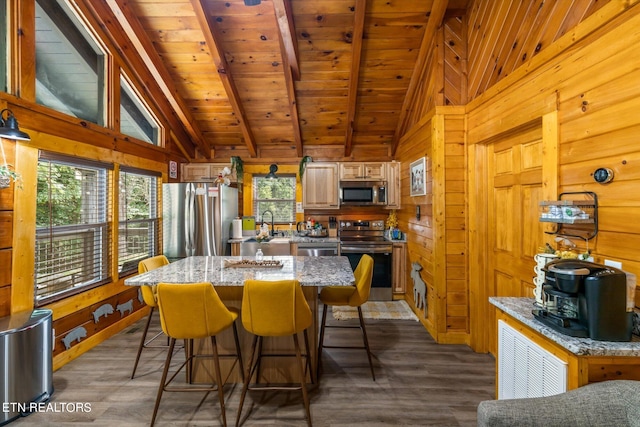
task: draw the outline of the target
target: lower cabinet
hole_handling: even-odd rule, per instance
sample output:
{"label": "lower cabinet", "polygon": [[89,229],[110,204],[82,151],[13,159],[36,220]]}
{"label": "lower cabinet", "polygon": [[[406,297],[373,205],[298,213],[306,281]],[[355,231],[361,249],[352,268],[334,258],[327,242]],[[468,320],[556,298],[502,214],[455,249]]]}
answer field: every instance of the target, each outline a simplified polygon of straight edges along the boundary
{"label": "lower cabinet", "polygon": [[393,248],[392,259],[393,264],[392,269],[392,280],[393,294],[399,296],[404,294],[406,290],[406,243],[402,242],[393,242]]}

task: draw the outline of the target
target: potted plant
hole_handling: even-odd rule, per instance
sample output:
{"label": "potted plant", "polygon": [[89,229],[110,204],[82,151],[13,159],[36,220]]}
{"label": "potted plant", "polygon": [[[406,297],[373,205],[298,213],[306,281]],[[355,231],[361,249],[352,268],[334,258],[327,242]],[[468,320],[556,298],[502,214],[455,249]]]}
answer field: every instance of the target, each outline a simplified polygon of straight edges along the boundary
{"label": "potted plant", "polygon": [[236,172],[236,175],[239,191],[242,191],[243,183],[243,163],[242,159],[238,156],[232,156],[230,160],[231,160],[231,169]]}
{"label": "potted plant", "polygon": [[4,148],[0,141],[0,149],[2,156],[2,162],[0,165],[0,189],[8,188],[10,185],[12,179],[15,182],[19,181],[21,178],[20,174],[13,169],[11,165],[7,164]]}

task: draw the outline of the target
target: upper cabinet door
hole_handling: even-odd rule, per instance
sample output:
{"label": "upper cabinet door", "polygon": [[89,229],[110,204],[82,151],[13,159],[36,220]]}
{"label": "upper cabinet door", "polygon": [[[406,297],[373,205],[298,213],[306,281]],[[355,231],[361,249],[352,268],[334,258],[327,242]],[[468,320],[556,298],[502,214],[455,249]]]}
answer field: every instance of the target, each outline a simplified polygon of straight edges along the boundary
{"label": "upper cabinet door", "polygon": [[338,163],[307,163],[303,178],[303,208],[326,209],[339,209],[338,180]]}
{"label": "upper cabinet door", "polygon": [[340,180],[371,180],[373,181],[386,180],[385,162],[361,163],[355,162],[340,163]]}

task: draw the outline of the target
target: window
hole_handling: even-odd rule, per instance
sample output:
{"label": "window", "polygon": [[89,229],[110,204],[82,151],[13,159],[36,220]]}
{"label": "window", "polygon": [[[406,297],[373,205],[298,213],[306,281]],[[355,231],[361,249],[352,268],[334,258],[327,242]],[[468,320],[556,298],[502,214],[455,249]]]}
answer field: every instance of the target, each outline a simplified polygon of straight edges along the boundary
{"label": "window", "polygon": [[[256,217],[257,221],[262,221],[265,211],[270,211],[273,215],[274,222],[284,224],[295,222],[296,190],[296,179],[295,175],[288,176],[283,174],[279,174],[278,178],[270,179],[263,176],[254,176],[253,181],[253,211]],[[264,221],[270,221],[271,219],[268,213]]]}
{"label": "window", "polygon": [[155,173],[122,167],[120,171],[119,184],[119,225],[118,246],[119,250],[118,269],[120,276],[136,272],[139,261],[146,258],[157,255],[159,251],[158,226],[159,222],[157,211],[158,179]]}
{"label": "window", "polygon": [[40,104],[72,116],[104,126],[104,98],[105,54],[84,26],[79,18],[65,0],[36,0],[36,101]]}
{"label": "window", "polygon": [[7,71],[8,53],[7,48],[8,36],[7,13],[7,5],[6,0],[0,0],[0,71],[0,91],[4,92],[8,92],[7,81]]}
{"label": "window", "polygon": [[35,289],[36,305],[39,306],[105,283],[110,282],[110,266],[111,262],[110,245],[108,185],[108,176],[111,165],[49,153],[41,152],[38,164],[37,181]]}
{"label": "window", "polygon": [[120,127],[121,133],[128,135],[155,145],[159,145],[159,126],[147,107],[141,100],[141,99],[134,91],[129,83],[121,76],[120,81]]}

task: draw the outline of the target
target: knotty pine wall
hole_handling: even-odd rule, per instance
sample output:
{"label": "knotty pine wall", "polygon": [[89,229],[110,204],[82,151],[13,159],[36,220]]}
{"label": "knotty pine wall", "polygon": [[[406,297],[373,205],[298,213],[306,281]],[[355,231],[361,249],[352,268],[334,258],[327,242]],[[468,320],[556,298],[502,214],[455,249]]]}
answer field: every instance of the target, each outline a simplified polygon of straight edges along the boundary
{"label": "knotty pine wall", "polygon": [[[638,113],[640,109],[640,55],[636,47],[640,41],[640,3],[609,2],[528,62],[489,88],[467,105],[467,139],[469,159],[475,158],[479,148],[497,138],[538,121],[543,121],[543,170],[557,172],[544,174],[544,191],[547,197],[570,191],[594,191],[599,197],[599,233],[589,244],[596,263],[609,259],[622,262],[624,270],[640,276],[640,167],[640,123]],[[482,225],[472,223],[470,263],[470,290],[479,300],[472,300],[472,337],[482,337],[482,321],[491,317],[492,310],[485,301],[492,284],[485,278]],[[603,185],[594,182],[592,172],[599,167],[611,168],[615,174],[613,182]],[[486,69],[496,58],[476,57],[470,53],[469,62],[474,70]],[[478,15],[491,12],[492,1],[475,3]],[[483,339],[473,339],[472,348],[481,351],[491,350]],[[469,47],[475,53],[489,49],[494,43],[491,38],[485,38],[486,46]],[[469,161],[470,178],[482,165]],[[470,25],[470,40],[480,39],[475,26]],[[528,25],[527,19],[523,16],[513,24],[517,27]],[[473,201],[479,191],[471,184],[469,196]],[[540,240],[553,243],[553,237],[541,233]],[[586,244],[575,240],[580,249],[586,249]],[[470,219],[474,218],[475,208],[470,208]],[[640,301],[640,292],[636,292],[636,306]],[[477,76],[470,74],[470,81],[477,82]],[[471,87],[484,87],[475,82]]]}
{"label": "knotty pine wall", "polygon": [[[13,200],[14,188],[15,184],[12,182],[9,188],[0,189],[0,317],[6,316],[10,314],[11,289],[11,272],[13,237],[13,209],[14,205]],[[0,144],[3,144],[3,148],[7,164],[11,165],[15,165],[15,142],[4,139],[0,139]],[[0,158],[0,163],[5,159]]]}
{"label": "knotty pine wall", "polygon": [[[465,112],[464,107],[438,107],[402,137],[397,156],[402,163],[401,171],[402,189],[402,208],[397,215],[402,229],[408,230],[407,255],[409,264],[418,263],[424,268],[420,273],[427,286],[427,307],[426,314],[421,310],[415,309],[422,322],[438,343],[468,343],[469,310],[467,270],[466,201],[466,170],[464,136]],[[426,163],[426,196],[410,196],[410,164],[424,156]],[[415,307],[413,289],[410,281],[405,298]],[[420,207],[420,219],[416,214],[416,207]]]}

